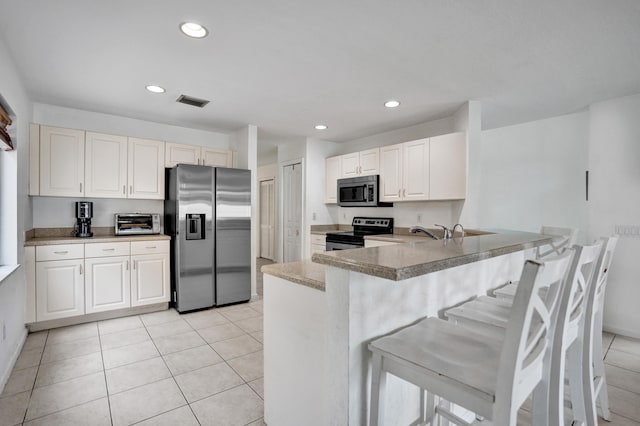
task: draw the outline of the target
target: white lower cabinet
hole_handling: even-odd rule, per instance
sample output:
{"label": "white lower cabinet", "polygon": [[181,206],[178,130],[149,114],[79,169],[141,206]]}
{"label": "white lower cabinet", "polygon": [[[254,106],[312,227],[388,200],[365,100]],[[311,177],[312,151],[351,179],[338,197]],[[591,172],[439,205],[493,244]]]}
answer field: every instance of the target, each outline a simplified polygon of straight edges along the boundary
{"label": "white lower cabinet", "polygon": [[169,302],[169,296],[170,287],[169,278],[169,253],[155,254],[135,255],[131,257],[133,267],[131,277],[131,306],[138,306],[164,302]]}
{"label": "white lower cabinet", "polygon": [[36,321],[42,321],[81,315],[85,314],[84,281],[83,267],[84,259],[65,260],[36,262]]}
{"label": "white lower cabinet", "polygon": [[131,289],[130,256],[116,256],[114,257],[92,258],[85,259],[86,276],[85,277],[85,287],[86,313],[100,312],[109,310],[126,308],[131,306]]}
{"label": "white lower cabinet", "polygon": [[38,322],[152,304],[170,302],[169,240],[144,240],[131,242],[96,243],[38,246],[25,248],[27,288],[27,306],[25,311],[27,322]]}

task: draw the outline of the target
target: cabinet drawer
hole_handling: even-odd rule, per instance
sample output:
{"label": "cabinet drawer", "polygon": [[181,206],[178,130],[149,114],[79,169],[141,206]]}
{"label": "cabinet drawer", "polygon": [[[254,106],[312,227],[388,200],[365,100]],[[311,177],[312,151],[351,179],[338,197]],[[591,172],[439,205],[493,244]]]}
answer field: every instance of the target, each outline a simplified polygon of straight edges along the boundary
{"label": "cabinet drawer", "polygon": [[326,243],[326,237],[325,235],[311,234],[311,244],[323,245],[323,247]]}
{"label": "cabinet drawer", "polygon": [[65,244],[63,245],[58,245],[36,246],[36,262],[57,260],[78,259],[84,257],[84,244]]}
{"label": "cabinet drawer", "polygon": [[147,254],[164,253],[169,253],[170,249],[168,240],[152,240],[148,241],[139,241],[131,242],[131,255]]}
{"label": "cabinet drawer", "polygon": [[98,257],[113,256],[126,256],[130,254],[130,242],[110,242],[108,243],[93,243],[85,245],[85,257],[88,258]]}

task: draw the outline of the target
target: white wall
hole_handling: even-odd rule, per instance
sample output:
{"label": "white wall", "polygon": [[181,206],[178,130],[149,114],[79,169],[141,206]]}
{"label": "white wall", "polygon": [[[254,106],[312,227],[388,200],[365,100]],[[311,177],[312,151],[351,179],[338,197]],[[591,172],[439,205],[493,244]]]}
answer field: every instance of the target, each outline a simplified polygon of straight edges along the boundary
{"label": "white wall", "polygon": [[157,213],[161,215],[161,225],[163,224],[164,200],[139,200],[95,198],[43,197],[33,197],[33,228],[73,227],[76,221],[75,216],[75,202],[80,200],[93,202],[93,211],[92,226],[115,226],[114,213]]}
{"label": "white wall", "polygon": [[588,113],[582,112],[513,126],[483,131],[481,147],[472,163],[477,162],[481,163],[480,185],[475,185],[478,202],[478,223],[480,227],[513,229],[537,232],[542,225],[580,228],[579,241],[587,242],[587,204],[585,200],[585,173],[587,169]]}
{"label": "white wall", "polygon": [[[589,161],[590,179],[590,198],[588,204],[589,224],[589,235],[590,239],[613,234],[616,225],[625,225],[640,226],[640,94],[595,104],[590,107]],[[615,252],[609,278],[604,311],[604,327],[611,331],[634,337],[640,338],[640,310],[638,306],[640,299],[640,264],[638,260],[640,249],[640,239],[622,235]]]}
{"label": "white wall", "polygon": [[233,135],[228,133],[207,131],[130,118],[126,117],[69,108],[39,103],[35,103],[33,107],[33,122],[52,126],[65,127],[104,133],[159,140],[163,141],[187,144],[191,144],[223,149],[232,149],[233,141]]}
{"label": "white wall", "polygon": [[[0,193],[0,241],[0,264],[15,264],[23,262],[24,231],[32,226],[31,204],[27,192],[28,177],[29,123],[32,119],[32,106],[23,85],[19,74],[3,41],[0,39],[0,93],[17,117],[11,134],[16,150],[12,152],[0,152],[0,171],[2,182]],[[26,329],[24,324],[25,286],[24,268],[20,266],[13,273],[0,281],[0,327],[3,323],[7,334],[3,340],[0,332],[0,392],[7,380],[20,351],[26,334]]]}

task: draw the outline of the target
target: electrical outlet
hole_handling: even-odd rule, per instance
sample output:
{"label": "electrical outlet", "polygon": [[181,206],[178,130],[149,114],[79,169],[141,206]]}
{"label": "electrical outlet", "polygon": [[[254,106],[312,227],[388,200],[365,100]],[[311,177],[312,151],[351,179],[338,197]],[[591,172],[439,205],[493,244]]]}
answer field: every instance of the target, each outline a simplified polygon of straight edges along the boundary
{"label": "electrical outlet", "polygon": [[417,215],[417,221],[418,223],[422,223],[422,215],[423,214],[419,213]]}

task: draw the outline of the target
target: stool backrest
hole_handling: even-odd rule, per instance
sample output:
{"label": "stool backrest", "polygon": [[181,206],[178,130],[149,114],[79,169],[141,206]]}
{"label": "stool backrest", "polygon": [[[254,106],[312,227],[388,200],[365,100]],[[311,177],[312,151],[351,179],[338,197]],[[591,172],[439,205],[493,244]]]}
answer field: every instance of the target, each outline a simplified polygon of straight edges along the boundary
{"label": "stool backrest", "polygon": [[585,305],[588,294],[589,287],[595,274],[598,260],[602,251],[603,242],[599,241],[592,245],[585,246],[575,245],[573,247],[575,253],[573,262],[569,271],[569,277],[566,287],[561,295],[558,314],[556,331],[554,338],[558,338],[564,340],[570,335],[574,340],[578,334],[568,334],[570,329],[577,330],[583,318],[585,311]]}
{"label": "stool backrest", "polygon": [[538,247],[537,252],[537,258],[542,259],[548,256],[561,254],[565,250],[573,246],[577,242],[578,230],[577,228],[554,227],[548,226],[542,226],[540,233],[546,235],[551,235],[557,237],[553,242],[548,245]]}
{"label": "stool backrest", "polygon": [[519,406],[529,395],[542,374],[542,365],[548,342],[548,336],[552,331],[551,313],[539,294],[542,287],[561,286],[566,277],[568,268],[573,254],[573,250],[567,250],[561,255],[547,260],[543,263],[532,260],[526,260],[511,310],[500,360],[496,393],[496,403],[495,410],[510,412],[512,404]]}
{"label": "stool backrest", "polygon": [[611,264],[613,256],[619,237],[615,235],[610,237],[601,239],[603,245],[603,249],[598,261],[596,268],[596,272],[593,279],[592,288],[590,288],[587,305],[588,307],[593,306],[595,312],[602,309],[602,305],[604,301],[604,296],[609,274],[608,274]]}

